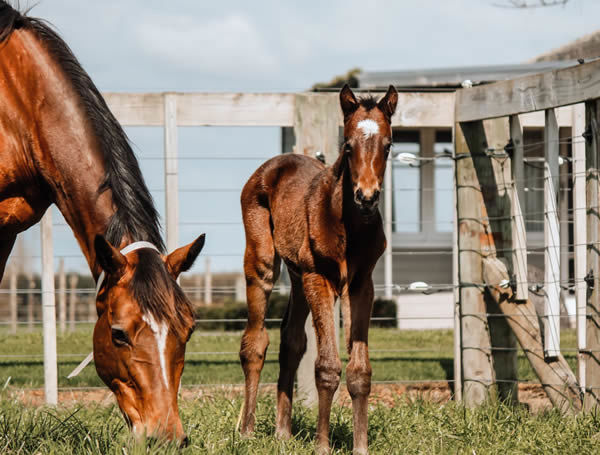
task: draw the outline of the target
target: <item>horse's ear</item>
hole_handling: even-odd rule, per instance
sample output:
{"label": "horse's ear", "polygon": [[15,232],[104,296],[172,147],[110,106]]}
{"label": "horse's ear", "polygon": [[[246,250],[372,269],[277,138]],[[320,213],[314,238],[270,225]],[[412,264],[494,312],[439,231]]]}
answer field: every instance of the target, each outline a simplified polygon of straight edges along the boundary
{"label": "horse's ear", "polygon": [[359,104],[354,94],[348,84],[345,84],[340,92],[340,103],[343,114],[345,118],[352,114],[358,108]]}
{"label": "horse's ear", "polygon": [[97,261],[106,274],[115,274],[120,272],[126,266],[127,261],[124,255],[116,248],[111,245],[102,235],[98,234],[95,238],[94,243],[95,252]]}
{"label": "horse's ear", "polygon": [[176,280],[180,273],[189,270],[200,253],[205,243],[205,234],[202,234],[193,242],[174,251],[166,257],[165,261],[170,274],[171,274]]}
{"label": "horse's ear", "polygon": [[391,122],[391,118],[395,112],[397,105],[398,99],[398,95],[397,91],[393,85],[390,85],[387,92],[383,98],[378,102],[378,108],[386,115],[387,119]]}

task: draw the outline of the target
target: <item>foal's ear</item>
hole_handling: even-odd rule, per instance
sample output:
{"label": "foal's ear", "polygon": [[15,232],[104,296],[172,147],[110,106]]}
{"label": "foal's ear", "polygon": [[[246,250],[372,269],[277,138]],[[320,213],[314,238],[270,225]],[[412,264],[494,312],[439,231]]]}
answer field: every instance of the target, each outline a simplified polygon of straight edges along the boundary
{"label": "foal's ear", "polygon": [[106,274],[116,274],[126,267],[127,261],[124,255],[116,248],[111,245],[102,235],[98,234],[95,238],[94,243],[95,252],[97,261]]}
{"label": "foal's ear", "polygon": [[202,234],[193,242],[177,249],[167,256],[165,260],[169,272],[176,280],[180,273],[189,270],[200,253],[205,243],[205,234]]}
{"label": "foal's ear", "polygon": [[386,115],[387,119],[391,122],[391,118],[395,112],[397,106],[398,96],[397,91],[393,85],[390,85],[388,90],[384,97],[378,102],[378,108]]}
{"label": "foal's ear", "polygon": [[348,84],[345,84],[340,92],[340,104],[345,118],[352,114],[358,108],[359,104],[354,94]]}

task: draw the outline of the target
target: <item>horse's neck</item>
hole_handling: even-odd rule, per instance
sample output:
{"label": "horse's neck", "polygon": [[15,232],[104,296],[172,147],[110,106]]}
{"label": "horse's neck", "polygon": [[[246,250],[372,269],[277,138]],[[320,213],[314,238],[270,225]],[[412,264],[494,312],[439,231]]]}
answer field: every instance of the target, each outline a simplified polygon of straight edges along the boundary
{"label": "horse's neck", "polygon": [[40,46],[39,42],[29,33],[19,33],[22,44],[35,58],[31,70],[39,74],[38,83],[35,89],[29,92],[31,106],[30,117],[37,130],[32,137],[31,158],[41,176],[51,188],[53,193],[51,199],[58,207],[76,236],[77,240],[95,278],[99,275],[100,271],[96,263],[93,244],[96,234],[104,233],[110,219],[114,212],[110,190],[100,194],[98,190],[105,177],[104,158],[89,120],[78,96],[62,71]]}

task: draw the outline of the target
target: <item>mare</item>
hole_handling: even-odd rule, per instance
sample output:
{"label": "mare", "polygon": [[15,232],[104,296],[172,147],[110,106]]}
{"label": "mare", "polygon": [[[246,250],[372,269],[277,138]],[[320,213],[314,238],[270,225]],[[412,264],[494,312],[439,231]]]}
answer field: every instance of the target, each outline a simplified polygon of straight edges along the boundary
{"label": "mare", "polygon": [[39,221],[51,204],[56,204],[74,233],[94,278],[100,282],[96,300],[98,317],[93,336],[95,366],[100,377],[114,393],[127,422],[136,434],[186,441],[177,406],[178,390],[184,363],[185,346],[194,328],[194,313],[190,303],[175,280],[180,273],[190,268],[204,244],[204,236],[166,256],[161,238],[157,212],[125,133],[110,111],[98,90],[64,41],[44,21],[23,15],[5,1],[0,1],[0,280],[17,235]]}
{"label": "mare", "polygon": [[336,296],[341,298],[347,348],[351,357],[346,370],[347,386],[352,399],[355,453],[367,453],[367,403],[371,385],[371,369],[368,353],[368,330],[374,295],[372,272],[386,245],[378,203],[387,160],[392,143],[391,117],[395,112],[398,96],[394,87],[390,86],[385,96],[378,102],[371,97],[357,99],[347,85],[339,92],[344,121],[344,140],[337,160],[329,167],[310,157],[290,154],[276,157],[266,162],[255,171],[243,188],[241,202],[246,238],[244,265],[247,287],[248,319],[241,343],[240,356],[245,378],[245,399],[241,425],[241,433],[248,434],[254,430],[257,388],[269,341],[264,322],[268,299],[278,275],[282,258],[288,269],[291,281],[291,295],[281,328],[280,369],[277,390],[277,410],[276,433],[281,438],[290,438],[293,383],[298,364],[306,349],[305,320],[311,311],[319,350],[314,369],[318,396],[317,448],[321,453],[329,450],[329,423],[332,400],[340,381],[341,363],[336,346],[333,309]]}

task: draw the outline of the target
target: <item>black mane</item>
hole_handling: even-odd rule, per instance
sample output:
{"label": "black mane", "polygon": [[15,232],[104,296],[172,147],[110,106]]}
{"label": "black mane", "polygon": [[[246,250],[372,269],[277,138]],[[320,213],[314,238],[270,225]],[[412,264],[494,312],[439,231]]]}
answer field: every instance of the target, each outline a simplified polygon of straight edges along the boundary
{"label": "black mane", "polygon": [[33,31],[62,69],[80,98],[82,106],[86,112],[103,154],[106,167],[106,177],[98,191],[111,190],[113,202],[116,211],[109,221],[105,235],[108,241],[117,246],[121,243],[124,236],[128,235],[132,241],[144,240],[153,243],[162,252],[166,251],[160,232],[159,216],[141,173],[138,162],[132,150],[127,137],[121,126],[110,111],[103,98],[68,46],[50,26],[42,20],[25,16],[4,1],[0,0],[0,43],[7,39],[14,29],[27,29]]}
{"label": "black mane", "polygon": [[[158,321],[168,321],[175,332],[180,334],[189,335],[184,330],[194,323],[194,311],[191,303],[181,288],[169,274],[160,257],[151,250],[147,249],[139,249],[138,254],[139,260],[130,283],[130,288],[143,313],[149,313]],[[174,297],[174,306],[170,305],[169,295]]]}
{"label": "black mane", "polygon": [[367,111],[369,111],[373,109],[377,106],[377,102],[376,98],[372,95],[364,95],[366,96],[361,96],[358,101],[360,105],[364,107]]}

